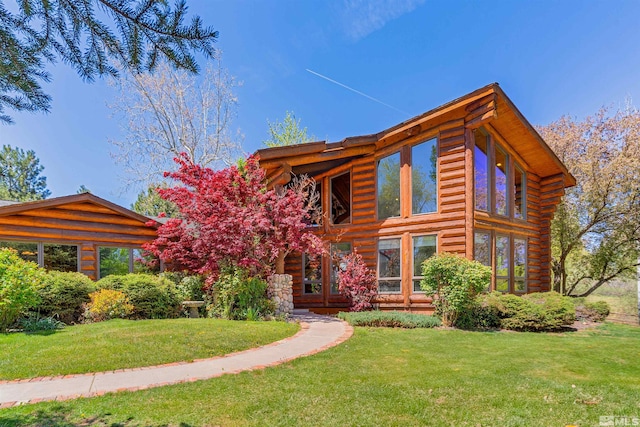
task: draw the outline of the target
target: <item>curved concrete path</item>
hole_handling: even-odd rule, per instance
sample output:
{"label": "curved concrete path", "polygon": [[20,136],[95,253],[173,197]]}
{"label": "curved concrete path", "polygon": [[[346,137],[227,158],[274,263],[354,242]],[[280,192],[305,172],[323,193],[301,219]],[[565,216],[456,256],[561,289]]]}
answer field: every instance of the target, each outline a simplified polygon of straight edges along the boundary
{"label": "curved concrete path", "polygon": [[112,392],[139,390],[167,385],[213,378],[223,375],[264,368],[277,365],[301,357],[317,353],[344,342],[352,335],[353,329],[346,323],[334,318],[312,314],[295,314],[293,318],[301,322],[301,330],[294,336],[260,347],[219,357],[197,360],[193,362],[179,362],[156,366],[118,370],[114,371],[53,377],[43,377],[24,380],[0,381],[0,408],[51,400],[63,400],[97,396]]}

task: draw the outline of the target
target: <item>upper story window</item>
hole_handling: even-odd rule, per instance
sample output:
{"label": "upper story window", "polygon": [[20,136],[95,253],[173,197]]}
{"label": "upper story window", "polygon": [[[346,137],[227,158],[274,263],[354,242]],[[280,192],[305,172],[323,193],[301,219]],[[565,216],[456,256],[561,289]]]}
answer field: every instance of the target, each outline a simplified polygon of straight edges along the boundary
{"label": "upper story window", "polygon": [[349,172],[330,178],[331,204],[331,224],[349,224],[351,221],[351,187],[350,172]]}
{"label": "upper story window", "polygon": [[504,148],[499,145],[489,133],[481,128],[474,131],[475,146],[474,151],[474,199],[475,209],[515,219],[526,219],[526,175],[523,168],[517,164]]}
{"label": "upper story window", "polygon": [[400,216],[400,151],[377,161],[377,207],[378,219],[383,219]]}
{"label": "upper story window", "polygon": [[412,172],[411,176],[412,186],[412,214],[432,213],[437,211],[437,138],[433,138],[416,145],[411,148],[411,166]]}

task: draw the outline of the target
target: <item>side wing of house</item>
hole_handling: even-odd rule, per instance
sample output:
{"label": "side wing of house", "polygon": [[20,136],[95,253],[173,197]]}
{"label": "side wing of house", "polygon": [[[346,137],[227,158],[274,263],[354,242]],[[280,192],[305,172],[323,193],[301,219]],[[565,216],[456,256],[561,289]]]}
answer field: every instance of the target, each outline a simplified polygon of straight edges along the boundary
{"label": "side wing of house", "polygon": [[0,206],[0,246],[16,248],[23,258],[33,261],[49,269],[65,271],[80,271],[94,280],[106,275],[116,273],[124,273],[144,267],[136,261],[141,257],[141,245],[156,238],[155,228],[145,225],[150,219],[93,195],[87,193],[32,202],[16,203]]}
{"label": "side wing of house", "polygon": [[293,174],[307,174],[316,179],[324,221],[312,226],[327,244],[327,255],[318,260],[309,259],[303,254],[288,256],[285,270],[294,277],[294,305],[320,311],[334,311],[346,307],[346,302],[337,292],[335,271],[340,268],[338,254],[357,250],[378,277],[379,291],[377,302],[382,309],[431,311],[431,300],[420,291],[421,263],[436,252],[454,252],[490,265],[493,272],[491,288],[505,292],[521,293],[548,290],[550,282],[550,221],[566,186],[574,185],[573,178],[545,143],[496,84],[492,84],[412,119],[373,135],[349,138],[337,143],[321,142],[262,150],[258,153],[271,185],[285,185]]}

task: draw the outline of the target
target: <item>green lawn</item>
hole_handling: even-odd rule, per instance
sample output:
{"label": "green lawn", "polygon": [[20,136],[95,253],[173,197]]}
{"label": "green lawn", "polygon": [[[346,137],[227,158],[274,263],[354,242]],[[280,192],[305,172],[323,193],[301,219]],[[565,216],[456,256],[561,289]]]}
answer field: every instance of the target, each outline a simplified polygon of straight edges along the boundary
{"label": "green lawn", "polygon": [[263,345],[295,334],[299,328],[294,324],[279,322],[244,322],[209,319],[173,319],[169,320],[143,320],[139,321],[119,320],[67,327],[50,335],[25,334],[21,333],[0,334],[0,380],[101,371],[144,366],[216,356]]}
{"label": "green lawn", "polygon": [[354,337],[338,347],[276,367],[198,382],[129,393],[120,393],[97,398],[23,406],[0,411],[0,426],[42,426],[65,427],[89,425],[131,427],[153,426],[198,427],[203,426],[449,426],[598,426],[600,416],[615,415],[640,416],[640,327],[608,324],[596,331],[556,334],[463,332],[456,330],[356,328]]}

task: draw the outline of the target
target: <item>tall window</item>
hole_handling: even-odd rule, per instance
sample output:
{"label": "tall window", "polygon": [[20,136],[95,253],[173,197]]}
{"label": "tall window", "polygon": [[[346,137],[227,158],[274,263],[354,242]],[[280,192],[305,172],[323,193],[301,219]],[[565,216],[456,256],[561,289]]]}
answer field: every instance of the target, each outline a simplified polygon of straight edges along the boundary
{"label": "tall window", "polygon": [[488,157],[488,144],[489,136],[481,129],[477,129],[474,133],[475,144],[474,159],[475,198],[475,208],[478,210],[488,211],[489,209],[490,184],[489,180]]}
{"label": "tall window", "polygon": [[377,207],[378,219],[385,219],[391,217],[396,217],[400,216],[400,154],[399,152],[378,160],[377,169]]}
{"label": "tall window", "polygon": [[393,239],[381,239],[378,243],[378,289],[380,293],[399,293],[401,290],[401,238],[395,238]]}
{"label": "tall window", "polygon": [[484,265],[491,267],[491,237],[490,233],[486,232],[481,232],[479,231],[474,233],[474,259]]}
{"label": "tall window", "polygon": [[332,294],[338,294],[338,271],[345,271],[346,266],[342,258],[352,252],[352,247],[350,242],[340,242],[338,243],[331,243],[331,264],[330,289]]}
{"label": "tall window", "polygon": [[527,246],[527,240],[522,238],[513,238],[514,250],[514,292],[519,293],[523,293],[527,291],[526,274]]}
{"label": "tall window", "polygon": [[507,156],[505,152],[496,145],[495,148],[495,199],[494,212],[500,215],[507,216],[508,214],[508,204],[507,185],[508,179],[507,166]]}
{"label": "tall window", "polygon": [[514,163],[514,173],[515,171],[514,180],[514,189],[513,193],[514,201],[514,218],[521,219],[526,219],[526,177],[524,172],[519,165]]}
{"label": "tall window", "polygon": [[322,256],[311,256],[304,253],[303,258],[304,275],[303,280],[303,294],[322,294]]}
{"label": "tall window", "polygon": [[436,235],[429,235],[425,236],[415,236],[412,238],[413,248],[413,292],[421,292],[420,283],[423,277],[422,274],[422,263],[436,253]]}
{"label": "tall window", "polygon": [[411,168],[412,172],[411,176],[412,188],[412,214],[428,213],[437,211],[437,138],[434,138],[416,145],[411,148]]}
{"label": "tall window", "polygon": [[49,270],[68,272],[78,272],[78,245],[48,244],[43,244],[44,262],[44,267]]}
{"label": "tall window", "polygon": [[501,235],[496,235],[496,269],[495,274],[496,286],[496,290],[502,292],[509,292],[510,262],[509,237]]}
{"label": "tall window", "polygon": [[330,179],[331,193],[331,224],[349,224],[351,221],[351,191],[350,172],[345,173]]}

